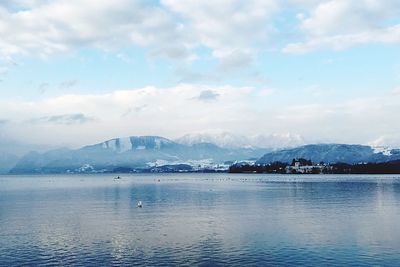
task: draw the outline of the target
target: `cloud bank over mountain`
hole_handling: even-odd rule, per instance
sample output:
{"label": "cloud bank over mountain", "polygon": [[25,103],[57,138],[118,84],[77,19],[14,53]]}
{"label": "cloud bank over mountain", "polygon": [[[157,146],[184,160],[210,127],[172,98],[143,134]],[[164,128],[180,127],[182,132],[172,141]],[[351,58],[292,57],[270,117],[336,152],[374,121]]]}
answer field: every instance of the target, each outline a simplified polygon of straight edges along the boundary
{"label": "cloud bank over mountain", "polygon": [[[76,146],[118,136],[128,136],[132,133],[143,135],[153,134],[166,136],[172,138],[178,138],[187,133],[199,133],[218,129],[255,139],[248,144],[253,145],[258,135],[266,135],[270,138],[259,142],[271,147],[281,146],[279,137],[291,130],[293,134],[301,135],[296,145],[304,144],[303,137],[309,142],[331,141],[349,143],[368,143],[381,137],[383,133],[399,130],[394,122],[400,112],[399,97],[387,96],[378,101],[368,98],[352,99],[339,104],[317,105],[293,105],[285,107],[272,103],[272,96],[260,97],[256,89],[248,87],[237,88],[228,86],[224,87],[204,87],[201,91],[197,86],[183,85],[178,87],[164,88],[149,87],[133,90],[116,91],[106,94],[79,95],[71,94],[35,101],[8,101],[0,100],[0,111],[3,116],[7,114],[4,121],[0,126],[3,133],[9,137],[31,143],[45,143],[53,145],[67,144]],[[215,95],[212,99],[199,98],[199,92],[203,91],[212,90]],[[368,128],[368,132],[353,131]],[[391,137],[390,145],[397,144]],[[386,138],[379,143],[384,145]],[[375,126],[370,128],[373,121]]]}
{"label": "cloud bank over mountain", "polygon": [[400,37],[400,2],[393,0],[362,0],[358,1],[336,0],[219,0],[213,1],[189,0],[185,1],[171,0],[152,1],[136,0],[9,0],[0,2],[0,135],[18,142],[40,144],[77,146],[119,136],[144,135],[160,135],[175,139],[187,133],[200,133],[219,130],[254,139],[254,136],[267,136],[281,147],[279,137],[289,132],[303,137],[307,142],[327,142],[373,144],[396,146],[400,145],[398,134],[400,127],[396,122],[400,109],[399,101],[400,67],[398,62]]}

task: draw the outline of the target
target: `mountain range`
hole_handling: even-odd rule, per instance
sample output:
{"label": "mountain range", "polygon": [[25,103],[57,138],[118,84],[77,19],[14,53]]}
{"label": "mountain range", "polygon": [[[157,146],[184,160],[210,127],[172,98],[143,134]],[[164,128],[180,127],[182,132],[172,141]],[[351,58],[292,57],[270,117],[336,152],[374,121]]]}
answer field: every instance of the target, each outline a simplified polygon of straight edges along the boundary
{"label": "mountain range", "polygon": [[325,163],[339,163],[339,162],[351,164],[365,162],[385,162],[400,159],[400,149],[389,149],[381,147],[374,147],[362,145],[334,144],[311,144],[289,149],[284,149],[267,153],[258,160],[255,164],[266,164],[274,162],[281,162],[290,163],[294,159],[303,158],[316,163],[324,162]]}
{"label": "mountain range", "polygon": [[[305,145],[289,148],[277,149],[253,147],[244,139],[223,133],[217,136],[205,135],[187,135],[175,141],[157,136],[134,136],[123,138],[117,138],[76,149],[61,148],[43,152],[31,152],[19,158],[9,153],[0,153],[0,174],[9,172],[14,174],[29,173],[106,172],[129,171],[161,171],[170,170],[177,171],[220,170],[227,169],[233,162],[254,162],[258,164],[266,164],[278,161],[290,163],[294,158],[303,158],[315,162],[336,163],[385,162],[400,159],[400,149],[392,149],[359,145],[335,144],[321,144]],[[286,140],[297,140],[303,142],[300,137],[287,135]],[[270,147],[268,143],[265,147]]]}
{"label": "mountain range", "polygon": [[191,145],[199,143],[211,143],[223,148],[248,148],[252,147],[257,148],[264,148],[273,149],[288,148],[300,146],[306,143],[304,139],[301,135],[291,133],[287,133],[281,134],[276,133],[268,135],[258,135],[246,136],[234,134],[229,132],[221,131],[216,131],[214,132],[207,132],[199,133],[187,134],[175,140],[178,143],[182,144]]}
{"label": "mountain range", "polygon": [[2,173],[6,173],[16,165],[19,159],[18,156],[15,155],[7,152],[0,152],[0,174]]}
{"label": "mountain range", "polygon": [[122,167],[134,169],[143,169],[159,165],[176,164],[184,164],[196,166],[200,165],[209,166],[215,164],[229,164],[229,161],[246,160],[255,160],[268,151],[267,149],[249,148],[223,148],[210,143],[198,143],[189,145],[181,144],[165,138],[157,136],[133,136],[131,137],[113,139],[100,143],[83,147],[75,150],[67,149],[60,149],[54,150],[44,153],[31,152],[21,158],[15,166],[11,169],[10,173],[49,173],[91,171],[112,171]]}

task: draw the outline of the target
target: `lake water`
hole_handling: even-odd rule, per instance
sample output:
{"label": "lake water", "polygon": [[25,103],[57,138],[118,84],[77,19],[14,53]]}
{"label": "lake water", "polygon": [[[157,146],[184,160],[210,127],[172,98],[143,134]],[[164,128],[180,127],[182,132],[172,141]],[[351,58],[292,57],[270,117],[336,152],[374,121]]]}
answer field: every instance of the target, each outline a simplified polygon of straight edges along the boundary
{"label": "lake water", "polygon": [[[114,180],[111,175],[0,176],[0,266],[38,265],[59,266],[99,266],[124,265],[169,266],[173,265],[190,266],[196,265],[209,266],[227,265],[232,266],[350,266],[400,266],[400,176],[349,176],[327,175],[323,176],[208,174],[178,174],[122,175],[122,180]],[[143,207],[137,208],[137,201],[142,201]]]}

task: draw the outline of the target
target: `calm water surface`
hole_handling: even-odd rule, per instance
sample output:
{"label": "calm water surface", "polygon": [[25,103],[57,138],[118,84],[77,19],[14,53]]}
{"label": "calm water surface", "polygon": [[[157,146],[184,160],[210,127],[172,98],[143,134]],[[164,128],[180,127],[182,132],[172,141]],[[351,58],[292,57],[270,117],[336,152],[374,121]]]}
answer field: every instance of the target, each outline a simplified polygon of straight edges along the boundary
{"label": "calm water surface", "polygon": [[[113,175],[0,176],[0,266],[30,266],[34,265],[63,266],[89,266],[136,265],[157,266],[192,265],[213,266],[223,265],[236,266],[345,266],[400,266],[400,176],[295,176],[208,174],[183,174],[155,175],[123,175],[121,180],[113,181]],[[143,202],[143,208],[136,208],[139,200]]]}

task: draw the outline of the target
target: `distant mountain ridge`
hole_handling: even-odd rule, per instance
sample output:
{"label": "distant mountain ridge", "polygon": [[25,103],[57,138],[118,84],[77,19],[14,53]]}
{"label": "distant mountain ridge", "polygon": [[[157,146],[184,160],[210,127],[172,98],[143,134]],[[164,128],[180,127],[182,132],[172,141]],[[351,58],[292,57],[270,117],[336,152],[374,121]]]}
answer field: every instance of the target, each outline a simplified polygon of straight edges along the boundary
{"label": "distant mountain ridge", "polygon": [[328,163],[336,163],[340,162],[345,163],[378,162],[385,162],[400,159],[400,149],[378,149],[373,147],[362,145],[332,144],[313,144],[309,145],[306,145],[290,149],[284,149],[267,153],[256,162],[258,164],[266,164],[279,161],[288,163],[292,161],[292,159],[301,158],[311,160],[315,163],[323,162]]}
{"label": "distant mountain ridge", "polygon": [[168,139],[162,137],[156,136],[131,136],[133,137],[117,138],[113,139],[97,144],[83,147],[83,149],[90,149],[99,148],[108,149],[120,153],[133,150],[158,150],[170,148],[176,148],[180,146],[172,141]]}
{"label": "distant mountain ridge", "polygon": [[17,163],[19,159],[18,156],[15,155],[10,153],[4,152],[0,152],[0,174],[2,173],[6,173]]}
{"label": "distant mountain ridge", "polygon": [[252,159],[257,159],[267,151],[266,149],[230,149],[222,148],[210,143],[201,143],[190,145],[183,145],[162,137],[156,136],[133,136],[131,137],[111,139],[97,144],[85,146],[79,149],[74,150],[68,149],[58,149],[43,153],[32,152],[21,158],[10,173],[44,173],[75,172],[80,170],[109,171],[122,167],[135,168],[145,168],[153,166],[159,162],[166,164],[181,164],[189,162],[195,162],[198,164],[205,160],[209,163],[218,164],[229,161]]}
{"label": "distant mountain ridge", "polygon": [[85,146],[79,149],[69,149],[65,148],[53,150],[44,153],[30,152],[17,161],[15,157],[3,157],[5,166],[0,171],[10,170],[10,173],[55,173],[78,172],[112,172],[118,170],[130,170],[135,171],[150,170],[178,170],[180,165],[187,171],[189,165],[194,171],[202,168],[209,169],[222,169],[234,162],[255,162],[259,164],[266,164],[279,161],[289,163],[295,158],[302,158],[311,160],[315,163],[323,162],[328,163],[336,163],[340,162],[349,164],[367,162],[386,162],[400,159],[400,149],[392,149],[362,145],[332,144],[314,144],[278,150],[255,148],[251,147],[231,148],[223,147],[207,142],[184,144],[159,136],[132,136],[124,138],[115,138],[99,143]]}
{"label": "distant mountain ridge", "polygon": [[247,148],[251,147],[255,148],[259,148],[278,149],[295,147],[306,144],[303,137],[297,134],[288,133],[280,134],[276,133],[268,135],[259,135],[245,136],[229,133],[231,132],[205,132],[203,133],[197,133],[187,134],[175,140],[178,143],[188,145],[192,145],[198,143],[211,143],[223,148]]}

